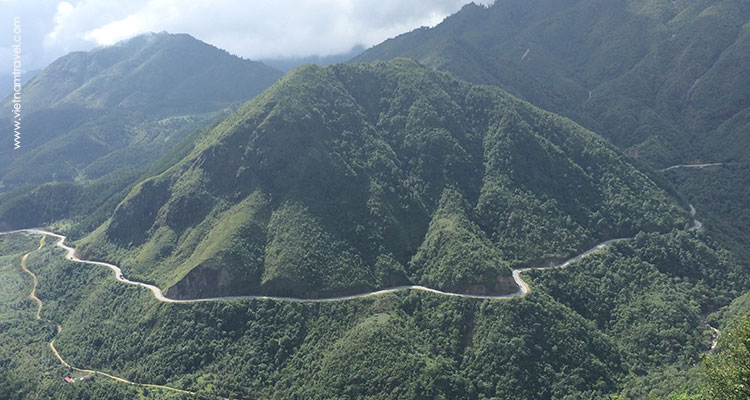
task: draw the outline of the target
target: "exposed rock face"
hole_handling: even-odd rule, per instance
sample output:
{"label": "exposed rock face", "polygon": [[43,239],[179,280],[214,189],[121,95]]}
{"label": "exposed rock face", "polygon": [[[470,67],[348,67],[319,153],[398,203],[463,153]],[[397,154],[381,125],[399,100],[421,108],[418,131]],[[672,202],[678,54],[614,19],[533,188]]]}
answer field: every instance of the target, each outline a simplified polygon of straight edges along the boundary
{"label": "exposed rock face", "polygon": [[518,292],[519,288],[512,277],[513,276],[504,276],[502,275],[497,277],[492,288],[488,288],[487,285],[481,284],[470,286],[464,290],[458,290],[458,292],[475,295],[496,295],[500,296],[505,295],[509,295]]}
{"label": "exposed rock face", "polygon": [[498,276],[495,285],[494,290],[494,294],[504,295],[516,293],[520,288],[515,282],[512,276]]}
{"label": "exposed rock face", "polygon": [[166,296],[171,298],[180,299],[188,299],[212,297],[235,295],[242,293],[240,287],[234,287],[232,284],[232,276],[227,268],[222,268],[218,270],[198,267],[192,270],[181,280],[176,284],[168,289]]}

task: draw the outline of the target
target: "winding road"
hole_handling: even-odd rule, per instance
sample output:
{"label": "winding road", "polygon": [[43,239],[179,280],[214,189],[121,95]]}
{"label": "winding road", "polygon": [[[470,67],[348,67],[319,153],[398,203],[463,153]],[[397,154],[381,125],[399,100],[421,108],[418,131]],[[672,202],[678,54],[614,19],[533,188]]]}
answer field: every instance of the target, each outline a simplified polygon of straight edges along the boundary
{"label": "winding road", "polygon": [[[55,245],[65,250],[65,259],[75,262],[106,267],[113,271],[115,279],[122,283],[145,288],[151,291],[154,297],[159,301],[167,303],[189,303],[211,302],[231,300],[265,300],[295,302],[317,303],[343,301],[370,297],[403,291],[413,290],[427,292],[447,296],[476,299],[495,300],[503,300],[523,296],[530,292],[530,285],[522,279],[521,274],[531,270],[541,270],[565,268],[572,263],[600,250],[613,243],[632,240],[634,238],[621,238],[607,240],[582,253],[571,258],[559,264],[548,266],[526,267],[513,270],[512,276],[519,289],[513,293],[505,295],[478,295],[449,292],[418,285],[406,285],[352,295],[316,299],[276,296],[254,295],[214,297],[194,299],[175,299],[165,296],[160,288],[154,285],[128,279],[123,276],[121,268],[116,265],[104,262],[84,260],[79,258],[75,255],[75,249],[65,244],[66,236],[40,229],[23,229],[7,232],[0,232],[0,235],[18,234],[50,236],[58,239]],[[695,218],[696,211],[692,204],[689,204],[690,213],[693,218],[693,226],[688,230],[692,231],[701,229],[703,224]]]}
{"label": "winding road", "polygon": [[[124,278],[121,270],[118,266],[109,263],[79,259],[75,254],[75,249],[64,244],[66,237],[59,234],[39,229],[24,229],[14,231],[0,232],[0,235],[18,234],[41,235],[40,244],[36,251],[43,247],[47,236],[57,238],[56,246],[65,250],[65,258],[74,262],[108,267],[114,274],[115,280],[130,285],[139,286],[150,290],[157,300],[168,303],[191,303],[220,301],[234,299],[246,299],[303,302],[312,303],[342,301],[353,299],[370,297],[407,290],[418,290],[442,295],[478,299],[508,299],[526,295],[530,290],[529,285],[521,278],[520,274],[533,269],[542,269],[563,268],[574,262],[602,249],[612,242],[631,240],[627,238],[608,240],[560,264],[546,267],[530,267],[513,270],[512,276],[519,288],[517,292],[508,295],[496,296],[475,295],[447,292],[416,285],[402,286],[371,292],[354,295],[319,299],[308,299],[287,297],[265,296],[233,296],[186,300],[169,298],[163,295],[161,289],[156,286]],[[198,393],[168,386],[134,382],[103,371],[80,368],[73,366],[63,358],[55,346],[54,339],[49,342],[49,348],[61,364],[72,370],[91,375],[102,376],[120,383],[147,388],[164,390],[182,394],[193,395]],[[37,303],[36,319],[41,320],[41,314],[43,303],[35,294],[38,283],[36,275],[27,268],[26,262],[31,252],[23,255],[21,262],[22,269],[33,277],[33,287],[29,297]],[[57,324],[57,333],[62,332],[62,327]]]}
{"label": "winding road", "polygon": [[690,214],[693,219],[693,223],[694,223],[693,227],[692,227],[687,230],[691,231],[694,231],[702,229],[703,225],[699,220],[695,219],[696,211],[696,210],[692,204],[689,204],[690,212]]}
{"label": "winding road", "polygon": [[[118,382],[140,387],[170,391],[176,393],[191,395],[195,395],[198,393],[163,385],[140,383],[135,382],[102,371],[78,368],[71,365],[63,358],[55,347],[53,338],[49,343],[50,349],[61,364],[68,368],[85,374],[102,376]],[[33,283],[31,292],[28,297],[36,302],[38,306],[35,316],[36,320],[42,320],[41,313],[43,306],[43,301],[36,296],[36,291],[38,284],[37,276],[27,267],[27,260],[32,251],[23,255],[21,261],[21,268],[32,277]],[[41,237],[39,245],[35,251],[40,250],[45,244],[45,239],[49,235],[45,234]],[[5,232],[1,232],[0,235],[18,232],[28,232],[37,230],[23,231]],[[62,325],[57,325],[57,334],[61,333],[62,329]],[[218,398],[224,400],[233,400],[219,397]],[[59,236],[61,235],[51,234],[53,236]]]}
{"label": "winding road", "polygon": [[[158,286],[124,278],[121,269],[116,265],[104,262],[84,260],[79,258],[75,255],[75,249],[65,244],[66,236],[40,229],[23,229],[7,232],[0,232],[0,235],[18,234],[35,235],[42,235],[37,251],[44,246],[46,237],[50,236],[57,239],[56,246],[64,250],[66,259],[74,262],[107,267],[112,271],[116,280],[125,284],[142,287],[150,290],[157,300],[166,303],[189,303],[210,302],[239,299],[265,300],[316,303],[342,301],[377,296],[402,291],[415,290],[449,296],[475,299],[502,300],[525,296],[531,289],[528,283],[522,279],[521,274],[531,270],[541,270],[565,268],[571,264],[601,250],[611,244],[618,242],[631,240],[634,238],[623,238],[607,240],[580,254],[557,265],[519,268],[512,271],[512,276],[519,289],[514,293],[506,295],[476,295],[448,292],[417,285],[407,285],[354,295],[316,299],[270,296],[232,296],[195,299],[174,299],[166,297]],[[161,385],[138,383],[101,371],[77,368],[65,361],[56,348],[53,339],[49,344],[50,349],[61,363],[72,370],[84,373],[103,376],[118,382],[141,387],[166,390],[189,395],[197,395],[193,392]],[[36,319],[41,320],[41,312],[43,303],[35,294],[38,283],[36,275],[27,268],[26,263],[30,252],[23,255],[21,262],[22,269],[33,277],[33,286],[29,298],[33,299],[38,305]],[[702,223],[695,218],[696,210],[690,203],[690,214],[693,219],[693,225],[689,230],[698,230],[702,228]],[[712,351],[715,346],[720,333],[717,328],[709,327],[717,334],[711,345]],[[57,324],[57,333],[61,333],[62,327]]]}
{"label": "winding road", "polygon": [[[21,266],[23,271],[24,271],[32,277],[33,283],[32,289],[28,297],[36,302],[38,306],[36,313],[36,319],[41,321],[41,312],[43,303],[36,295],[36,291],[38,284],[38,280],[36,276],[32,271],[27,268],[27,262],[28,256],[32,253],[30,252],[23,255],[21,261]],[[41,236],[39,247],[35,250],[41,249],[45,243],[46,236]]]}
{"label": "winding road", "polygon": [[[75,371],[87,374],[103,376],[112,380],[130,385],[154,389],[159,389],[184,394],[195,395],[198,393],[172,387],[162,385],[139,383],[130,381],[124,378],[109,374],[105,372],[96,370],[83,369],[72,366],[63,359],[57,350],[54,345],[54,339],[48,344],[51,350],[59,361],[65,366]],[[58,334],[63,329],[58,325]]]}
{"label": "winding road", "polygon": [[681,164],[672,166],[658,170],[661,172],[667,171],[675,169],[688,168],[702,168],[718,166],[731,165],[737,165],[740,163],[704,163],[702,164]]}
{"label": "winding road", "polygon": [[721,334],[720,330],[710,325],[708,325],[708,327],[713,333],[711,345],[709,352],[709,353],[713,351],[716,347]]}
{"label": "winding road", "polygon": [[[174,299],[165,296],[160,288],[154,285],[128,279],[123,276],[121,268],[116,265],[104,262],[84,260],[79,258],[75,255],[75,249],[64,243],[66,236],[39,229],[23,229],[9,232],[0,232],[0,235],[20,233],[30,235],[36,235],[49,236],[57,238],[56,246],[65,250],[65,258],[70,261],[87,264],[107,267],[112,271],[116,280],[122,283],[145,288],[151,291],[154,297],[159,301],[167,303],[190,303],[211,302],[231,300],[264,300],[315,303],[343,301],[376,296],[403,291],[414,290],[449,296],[476,299],[497,300],[514,298],[526,295],[530,290],[530,286],[522,279],[520,274],[532,270],[541,270],[563,268],[615,242],[632,240],[632,238],[623,238],[607,240],[586,251],[559,264],[550,266],[528,267],[513,270],[512,276],[519,289],[514,293],[503,295],[478,295],[449,292],[418,285],[406,285],[352,295],[316,299],[276,296],[255,295],[215,297],[194,299]],[[695,220],[696,226],[702,226],[699,221]]]}

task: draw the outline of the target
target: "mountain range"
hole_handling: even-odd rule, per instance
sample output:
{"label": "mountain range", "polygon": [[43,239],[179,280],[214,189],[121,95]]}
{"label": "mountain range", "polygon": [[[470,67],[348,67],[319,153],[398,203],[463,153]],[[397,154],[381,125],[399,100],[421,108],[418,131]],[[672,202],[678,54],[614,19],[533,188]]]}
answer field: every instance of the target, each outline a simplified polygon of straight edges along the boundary
{"label": "mountain range", "polygon": [[[302,65],[285,74],[261,63],[245,60],[184,34],[145,34],[117,44],[61,57],[24,86],[22,151],[0,150],[0,229],[40,227],[66,235],[76,257],[64,256],[55,235],[0,233],[0,399],[246,399],[250,398],[371,399],[744,399],[742,361],[746,366],[750,287],[748,187],[748,2],[744,0],[498,0],[491,6],[468,5],[433,28],[420,28],[374,46],[343,65]],[[305,60],[273,61],[284,69]]]}
{"label": "mountain range", "polygon": [[13,150],[12,136],[6,136],[0,149],[0,227],[38,226],[65,219],[77,220],[79,235],[87,233],[108,217],[132,184],[169,166],[173,159],[178,159],[191,149],[196,136],[272,84],[283,74],[260,63],[242,59],[185,34],[154,33],[139,36],[120,43],[86,52],[74,52],[60,58],[23,86],[21,132],[21,149]]}
{"label": "mountain range", "polygon": [[[242,59],[184,34],[157,33],[139,36],[116,45],[85,52],[74,52],[58,59],[23,86],[21,149],[13,151],[12,136],[3,136],[0,148],[0,186],[4,190],[21,185],[61,181],[89,182],[103,176],[132,168],[144,168],[197,128],[229,112],[239,104],[252,98],[278,79],[283,73],[259,63]],[[10,104],[10,96],[3,103]]]}
{"label": "mountain range", "polygon": [[748,161],[750,145],[748,138],[750,109],[748,59],[750,40],[747,25],[750,20],[750,4],[743,0],[708,1],[631,0],[612,2],[585,0],[501,0],[488,7],[470,4],[433,28],[421,28],[386,41],[355,57],[356,61],[384,60],[396,57],[409,57],[431,67],[450,72],[471,82],[496,85],[541,107],[567,116],[609,139],[633,157],[643,159],[657,167],[696,161]]}

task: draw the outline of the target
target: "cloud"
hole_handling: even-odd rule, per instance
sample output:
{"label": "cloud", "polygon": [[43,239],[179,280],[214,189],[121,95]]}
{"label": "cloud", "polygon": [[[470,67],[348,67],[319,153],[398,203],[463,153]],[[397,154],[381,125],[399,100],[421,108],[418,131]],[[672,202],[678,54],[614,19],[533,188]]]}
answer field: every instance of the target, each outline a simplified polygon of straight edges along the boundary
{"label": "cloud", "polygon": [[[40,53],[38,58],[49,61],[72,50],[86,50],[98,45],[108,45],[141,33],[166,31],[174,33],[186,33],[238,55],[252,59],[294,57],[337,54],[346,52],[356,45],[372,46],[388,38],[421,26],[432,26],[460,8],[467,0],[189,0],[133,0],[125,1],[93,0],[34,0],[10,0],[15,12],[44,23],[24,28],[36,30],[32,35],[38,43],[30,46],[31,51]],[[475,1],[486,5],[494,0]]]}
{"label": "cloud", "polygon": [[115,21],[85,33],[83,37],[88,40],[92,40],[102,45],[110,45],[122,40],[146,31],[143,27],[142,23],[136,15],[130,15],[124,19]]}
{"label": "cloud", "polygon": [[[51,22],[51,29],[44,35],[43,46],[48,53],[65,53],[75,50],[88,49],[96,45],[101,45],[106,43],[100,43],[87,35],[89,31],[99,28],[103,28],[113,23],[123,25],[128,14],[135,13],[149,3],[149,0],[132,0],[125,2],[117,2],[97,0],[60,1],[56,6],[56,12]],[[123,39],[143,32],[136,29],[131,29],[130,35],[123,37]]]}
{"label": "cloud", "polygon": [[65,2],[60,2],[57,6],[57,11],[54,17],[55,26],[53,30],[47,36],[53,41],[60,33],[61,27],[64,25],[66,18],[70,16],[74,9],[74,7],[71,3],[63,1]]}

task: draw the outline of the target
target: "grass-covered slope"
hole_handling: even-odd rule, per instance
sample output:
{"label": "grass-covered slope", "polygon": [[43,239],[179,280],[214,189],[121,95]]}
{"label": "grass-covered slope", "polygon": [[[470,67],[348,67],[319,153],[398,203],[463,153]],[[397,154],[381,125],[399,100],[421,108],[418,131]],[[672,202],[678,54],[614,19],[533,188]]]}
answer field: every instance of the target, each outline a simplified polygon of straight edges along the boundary
{"label": "grass-covered slope", "polygon": [[750,108],[749,85],[750,5],[744,0],[690,0],[686,1],[648,0],[611,1],[605,0],[498,0],[488,8],[471,4],[433,28],[421,28],[386,41],[364,52],[354,61],[368,61],[408,57],[473,82],[497,85],[539,106],[570,117],[609,139],[635,156],[663,166],[694,160],[748,159],[750,145],[747,134]]}
{"label": "grass-covered slope", "polygon": [[[4,135],[0,143],[0,192],[19,185],[64,181],[88,182],[111,173],[144,168],[197,128],[233,110],[237,104],[248,100],[268,87],[281,76],[280,72],[257,62],[242,59],[184,34],[159,33],[142,35],[120,43],[86,52],[74,52],[58,59],[24,86],[22,102],[21,149],[13,150],[12,135]],[[0,119],[6,126],[11,127],[11,114]],[[2,102],[10,109],[11,97]]]}
{"label": "grass-covered slope", "polygon": [[193,131],[163,153],[156,161],[147,166],[139,165],[128,165],[94,180],[85,182],[52,182],[39,185],[28,184],[14,188],[0,194],[0,229],[6,230],[45,226],[51,226],[53,230],[63,231],[72,240],[76,240],[88,234],[109,218],[116,207],[127,195],[134,185],[145,179],[159,174],[190,153],[197,141],[217,124],[221,119],[216,119],[211,123]]}
{"label": "grass-covered slope", "polygon": [[115,211],[111,218],[87,239],[83,255],[110,259],[123,265],[126,274],[153,281],[179,297],[248,293],[265,293],[312,296],[346,293],[410,282],[479,293],[511,290],[502,279],[510,274],[509,266],[521,262],[567,256],[607,238],[631,236],[640,231],[664,231],[684,226],[683,212],[650,178],[637,170],[606,141],[568,120],[540,110],[496,88],[471,85],[404,59],[392,62],[328,67],[302,66],[220,123],[187,157],[163,173],[136,186]]}

